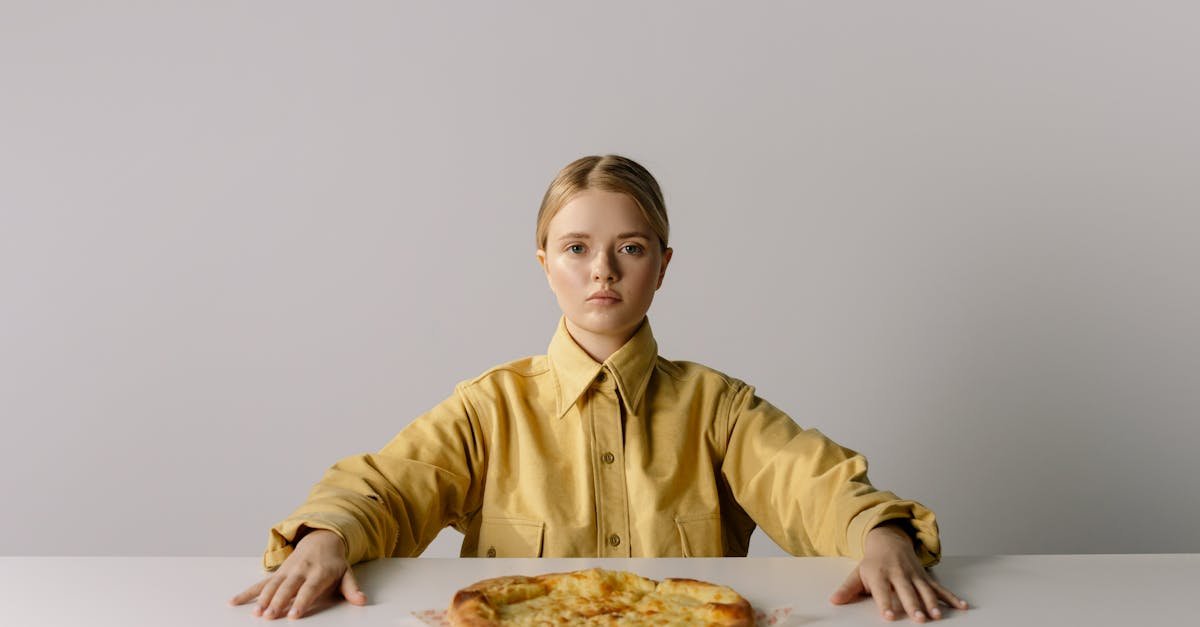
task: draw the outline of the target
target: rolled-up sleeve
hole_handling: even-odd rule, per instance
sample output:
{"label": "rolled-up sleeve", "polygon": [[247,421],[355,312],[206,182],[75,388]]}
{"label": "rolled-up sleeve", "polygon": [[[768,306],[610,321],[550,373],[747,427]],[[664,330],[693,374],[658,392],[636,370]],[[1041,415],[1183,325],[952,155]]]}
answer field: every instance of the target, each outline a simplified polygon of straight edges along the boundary
{"label": "rolled-up sleeve", "polygon": [[912,537],[916,554],[925,566],[932,566],[940,560],[940,542],[934,513],[916,501],[904,500],[891,492],[876,490],[867,479],[867,459],[855,451],[842,447],[815,429],[803,429],[786,414],[757,395],[753,386],[734,380],[723,425],[727,438],[721,470],[736,500],[773,541],[792,555],[845,556],[862,559],[867,532],[884,522],[895,521]]}
{"label": "rolled-up sleeve", "polygon": [[462,525],[469,514],[480,507],[487,452],[479,416],[469,398],[465,382],[458,383],[453,394],[404,428],[377,453],[344,457],[327,470],[302,503],[291,515],[271,528],[262,564],[265,571],[275,571],[294,550],[296,534],[301,526],[332,531],[346,542],[348,561],[352,564],[382,557],[403,557],[419,555],[446,525]]}

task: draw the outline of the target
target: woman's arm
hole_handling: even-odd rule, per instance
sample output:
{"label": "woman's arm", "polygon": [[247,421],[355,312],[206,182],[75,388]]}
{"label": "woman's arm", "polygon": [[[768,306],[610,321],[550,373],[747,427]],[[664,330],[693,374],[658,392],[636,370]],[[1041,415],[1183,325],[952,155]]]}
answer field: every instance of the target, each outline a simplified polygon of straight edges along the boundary
{"label": "woman's arm", "polygon": [[350,564],[388,556],[415,556],[431,542],[443,528],[477,508],[481,499],[483,470],[486,462],[480,425],[461,383],[452,395],[410,423],[377,453],[345,457],[334,464],[311,490],[306,500],[287,518],[273,527],[262,564],[267,572],[277,569],[294,549],[304,528],[332,530],[345,543]]}
{"label": "woman's arm", "polygon": [[935,565],[940,558],[940,541],[934,513],[921,504],[875,488],[868,479],[866,457],[829,439],[817,429],[804,429],[783,412],[756,394],[754,387],[737,380],[728,405],[725,430],[727,443],[721,470],[737,502],[780,547],[794,555],[813,555],[863,557],[867,532],[890,519],[902,519],[913,528],[914,548],[924,566]]}
{"label": "woman's arm", "polygon": [[740,382],[729,402],[727,421],[728,442],[721,470],[740,505],[778,545],[793,555],[836,555],[853,557],[861,561],[831,599],[834,604],[848,603],[864,593],[873,596],[883,616],[890,620],[906,612],[918,621],[940,617],[939,598],[954,607],[966,609],[962,600],[936,582],[926,568],[940,561],[940,541],[934,513],[915,501],[901,500],[894,493],[877,490],[867,479],[867,461],[863,456],[830,440],[816,429],[802,429],[789,416],[755,394],[753,387]]}

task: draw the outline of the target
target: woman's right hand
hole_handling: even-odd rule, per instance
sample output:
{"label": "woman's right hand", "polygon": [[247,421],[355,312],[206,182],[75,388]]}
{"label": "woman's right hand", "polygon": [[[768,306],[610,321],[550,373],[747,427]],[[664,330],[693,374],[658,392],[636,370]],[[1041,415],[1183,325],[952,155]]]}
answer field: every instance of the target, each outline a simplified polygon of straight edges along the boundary
{"label": "woman's right hand", "polygon": [[290,618],[299,618],[337,584],[337,590],[332,596],[341,595],[355,605],[366,605],[366,598],[359,588],[347,559],[346,545],[336,533],[321,529],[314,529],[303,535],[293,551],[274,573],[230,599],[230,605],[240,605],[257,598],[258,602],[252,614],[270,619],[283,616],[291,604]]}

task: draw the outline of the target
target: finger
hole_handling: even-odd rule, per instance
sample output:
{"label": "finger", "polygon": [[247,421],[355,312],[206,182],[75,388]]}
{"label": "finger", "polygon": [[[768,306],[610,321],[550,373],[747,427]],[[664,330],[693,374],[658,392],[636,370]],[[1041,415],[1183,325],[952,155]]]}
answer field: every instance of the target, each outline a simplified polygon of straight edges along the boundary
{"label": "finger", "polygon": [[298,618],[302,617],[312,604],[314,598],[318,596],[330,587],[330,581],[322,581],[317,577],[310,577],[302,585],[296,595],[288,614],[288,618]]}
{"label": "finger", "polygon": [[340,590],[344,597],[350,602],[357,605],[366,605],[366,596],[361,590],[354,576],[352,568],[348,566],[341,580]]}
{"label": "finger", "polygon": [[968,609],[968,605],[967,602],[959,598],[939,583],[935,581],[930,581],[930,585],[938,592],[939,596],[943,599],[952,607],[960,609]]}
{"label": "finger", "polygon": [[289,577],[282,583],[271,601],[270,605],[263,614],[264,618],[272,619],[283,615],[298,589],[305,581],[302,575],[294,575]]}
{"label": "finger", "polygon": [[906,613],[918,622],[923,622],[926,616],[921,606],[916,592],[911,581],[907,575],[902,573],[898,573],[892,577],[892,583],[896,594],[900,599]]}
{"label": "finger", "polygon": [[894,620],[897,615],[893,605],[893,596],[891,592],[891,588],[886,579],[880,573],[876,572],[867,575],[865,579],[874,600],[881,615],[888,620]]}
{"label": "finger", "polygon": [[228,603],[235,606],[243,604],[257,597],[259,593],[269,578],[265,578],[236,595]]}
{"label": "finger", "polygon": [[833,594],[829,600],[834,604],[844,604],[854,600],[865,591],[857,566]]}
{"label": "finger", "polygon": [[278,573],[268,579],[258,597],[257,603],[253,613],[257,616],[261,615],[267,609],[279,587],[285,579],[285,575]]}
{"label": "finger", "polygon": [[937,593],[925,579],[919,578],[914,581],[914,585],[920,597],[921,603],[924,607],[928,616],[935,619],[941,618],[941,611],[939,606]]}

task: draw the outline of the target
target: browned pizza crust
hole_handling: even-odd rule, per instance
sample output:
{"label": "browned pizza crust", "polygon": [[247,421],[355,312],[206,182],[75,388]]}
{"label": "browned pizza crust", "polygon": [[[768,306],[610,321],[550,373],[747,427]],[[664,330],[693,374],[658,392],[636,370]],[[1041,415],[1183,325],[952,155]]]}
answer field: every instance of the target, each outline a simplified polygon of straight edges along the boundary
{"label": "browned pizza crust", "polygon": [[456,592],[446,617],[453,626],[468,627],[533,624],[542,625],[609,625],[676,624],[733,626],[753,626],[754,614],[749,602],[728,587],[687,578],[669,578],[660,582],[625,571],[611,571],[595,568],[586,570],[546,574],[532,577],[510,576],[486,579]]}

